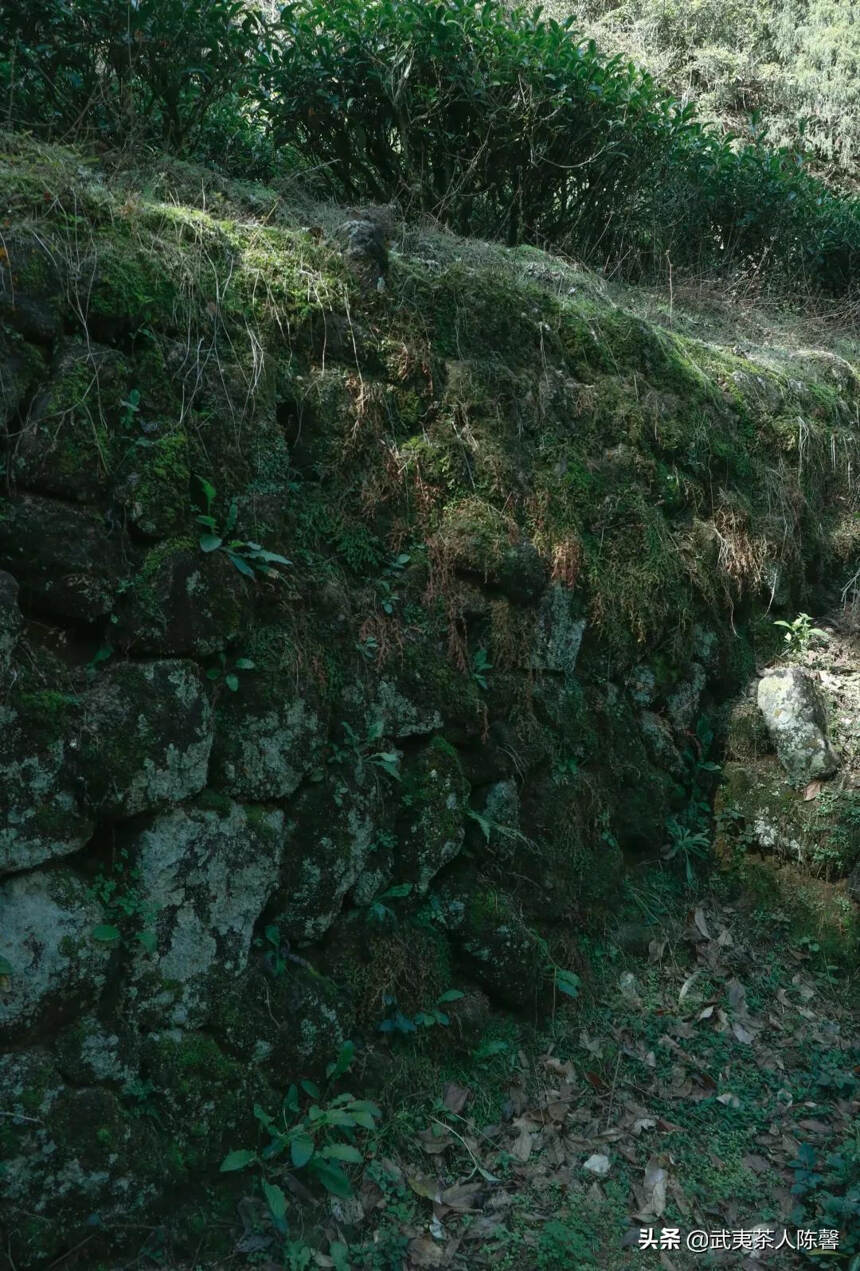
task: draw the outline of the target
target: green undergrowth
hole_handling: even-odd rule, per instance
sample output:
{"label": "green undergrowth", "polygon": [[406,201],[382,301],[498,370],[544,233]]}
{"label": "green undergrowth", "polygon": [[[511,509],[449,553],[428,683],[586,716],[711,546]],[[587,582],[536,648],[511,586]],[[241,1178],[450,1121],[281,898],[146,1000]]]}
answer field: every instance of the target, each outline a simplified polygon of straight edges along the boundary
{"label": "green undergrowth", "polygon": [[[140,394],[133,415],[106,394],[95,427],[99,446],[58,457],[58,464],[80,460],[121,473],[130,448],[140,457],[140,426],[160,425],[159,442],[146,453],[155,487],[175,476],[180,491],[190,472],[213,482],[222,513],[237,498],[246,536],[287,539],[311,573],[374,580],[405,542],[430,546],[430,585],[444,594],[451,567],[481,569],[511,541],[531,539],[556,579],[585,588],[592,618],[616,653],[628,658],[638,645],[684,635],[703,606],[729,614],[781,570],[802,595],[804,558],[838,570],[854,550],[857,381],[840,355],[804,353],[802,323],[774,318],[775,345],[732,347],[707,310],[697,318],[689,301],[670,316],[646,294],[613,290],[530,249],[509,251],[410,230],[393,254],[385,293],[361,295],[338,252],[330,208],[293,207],[277,192],[207,178],[176,162],[155,173],[105,167],[76,153],[9,138],[4,159],[4,210],[16,228],[9,255],[34,269],[33,234],[48,241],[65,288],[91,334],[119,346],[127,362],[125,391]],[[75,434],[60,432],[54,445],[76,447]]]}
{"label": "green undergrowth", "polygon": [[[833,1227],[842,1235],[833,1266],[853,1267],[857,1252],[856,1128],[851,1111],[857,1096],[856,976],[834,978],[834,968],[810,944],[789,940],[769,909],[742,913],[720,883],[689,890],[675,873],[653,869],[628,875],[614,926],[588,944],[589,972],[584,999],[571,1008],[560,1003],[539,1028],[494,1013],[471,1045],[434,1047],[428,1038],[394,1035],[362,1051],[344,1081],[349,1092],[383,1089],[378,1125],[361,1143],[363,1159],[350,1218],[331,1228],[317,1208],[289,1201],[287,1230],[279,1236],[262,1210],[253,1222],[245,1200],[245,1242],[253,1229],[289,1268],[314,1265],[313,1257],[336,1255],[345,1267],[393,1271],[407,1254],[433,1247],[440,1257],[467,1248],[471,1266],[520,1271],[558,1271],[571,1266],[627,1271],[631,1264],[660,1267],[659,1254],[636,1249],[639,1228],[724,1229]],[[211,1241],[236,1238],[223,1209],[196,1256],[200,1267],[223,1265]],[[648,1170],[664,1170],[665,1208],[648,1218]],[[597,1154],[606,1158],[609,1172],[595,1175],[583,1166]],[[162,1265],[179,1266],[185,1240],[179,1237]],[[719,1265],[681,1250],[678,1266]]]}

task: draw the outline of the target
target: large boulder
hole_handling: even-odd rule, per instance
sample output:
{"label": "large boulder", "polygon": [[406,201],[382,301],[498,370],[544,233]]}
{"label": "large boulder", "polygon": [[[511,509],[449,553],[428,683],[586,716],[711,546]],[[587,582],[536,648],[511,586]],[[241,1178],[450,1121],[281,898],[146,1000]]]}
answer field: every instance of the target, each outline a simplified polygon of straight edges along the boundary
{"label": "large boulder", "polygon": [[203,796],[196,802],[163,813],[123,837],[123,845],[135,863],[139,889],[153,911],[154,949],[135,948],[129,969],[128,1010],[155,1029],[167,1025],[197,1028],[207,1020],[220,996],[245,969],[255,925],[276,886],[283,840],[283,814],[278,810],[243,806],[224,798]]}
{"label": "large boulder", "polygon": [[133,448],[134,438],[119,434],[124,400],[132,382],[132,373],[125,358],[114,350],[82,342],[65,346],[53,376],[31,403],[13,448],[11,470],[18,487],[79,502],[98,502],[108,493],[117,450]]}
{"label": "large boulder", "polygon": [[26,496],[0,502],[0,567],[8,570],[19,582],[23,596],[40,612],[66,621],[92,623],[109,612],[123,589],[130,570],[127,542],[122,534],[111,529],[103,517],[93,512],[42,497]]}
{"label": "large boulder", "polygon": [[92,935],[104,920],[102,908],[79,877],[70,871],[36,872],[10,878],[0,883],[0,1011],[0,1040],[18,1043],[33,1031],[56,1024],[85,1004],[96,1000],[104,983],[111,950]]}
{"label": "large boulder", "polygon": [[201,672],[191,663],[170,660],[145,663],[118,663],[105,669],[93,687],[77,694],[49,689],[17,693],[0,711],[0,874],[28,868],[81,849],[91,836],[98,818],[128,817],[188,798],[205,787],[212,736],[211,710]]}
{"label": "large boulder", "polygon": [[758,685],[757,702],[780,760],[792,784],[799,786],[815,779],[831,776],[838,769],[839,761],[828,737],[827,704],[819,685],[808,672],[797,666],[788,666],[770,672],[761,678]]}
{"label": "large boulder", "polygon": [[209,754],[212,744],[212,712],[203,676],[194,664],[173,659],[140,663],[118,663],[107,670],[86,697],[81,762],[90,806],[102,817],[128,817],[183,800],[199,792],[206,785]]}
{"label": "large boulder", "polygon": [[434,876],[458,855],[463,845],[470,787],[463,773],[456,751],[443,738],[434,738],[421,752],[405,772],[403,779],[405,812],[398,828],[398,842],[395,855],[395,876],[399,882],[411,882],[419,894],[426,893]]}
{"label": "large boulder", "polygon": [[287,679],[258,674],[242,677],[237,692],[224,694],[218,703],[216,715],[216,737],[212,758],[212,784],[243,801],[262,801],[286,798],[293,794],[308,771],[319,765],[326,736],[326,719],[320,703],[308,687],[298,696],[294,684]]}

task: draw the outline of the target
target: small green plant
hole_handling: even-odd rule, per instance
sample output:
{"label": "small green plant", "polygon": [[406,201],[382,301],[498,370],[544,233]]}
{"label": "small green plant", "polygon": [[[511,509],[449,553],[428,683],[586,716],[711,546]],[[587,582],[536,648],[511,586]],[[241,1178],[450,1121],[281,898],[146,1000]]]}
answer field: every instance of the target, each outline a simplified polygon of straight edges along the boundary
{"label": "small green plant", "polygon": [[138,389],[131,389],[127,398],[120,403],[122,412],[120,419],[120,425],[123,430],[130,429],[136,415],[139,411],[139,406],[141,395]]}
{"label": "small green plant", "polygon": [[423,1028],[430,1028],[438,1025],[449,1026],[451,1017],[441,1007],[464,997],[462,990],[450,989],[440,995],[434,1006],[424,1010],[420,1010],[411,1018],[406,1016],[399,1008],[395,997],[387,993],[383,998],[383,1003],[388,1009],[388,1015],[378,1024],[378,1031],[389,1034],[409,1035]]}
{"label": "small green plant", "polygon": [[344,734],[345,744],[330,743],[328,763],[339,764],[352,757],[358,764],[369,763],[385,772],[396,780],[401,780],[400,767],[400,753],[394,750],[372,750],[373,746],[382,739],[384,731],[384,721],[378,718],[368,728],[363,740],[345,720],[341,726]]}
{"label": "small green plant", "polygon": [[222,682],[232,692],[236,692],[239,687],[239,678],[236,672],[254,670],[256,665],[251,659],[240,657],[230,664],[226,656],[223,652],[218,655],[218,665],[209,668],[206,673],[209,680],[216,683]]}
{"label": "small green plant", "polygon": [[326,1067],[327,1084],[325,1092],[309,1079],[290,1086],[277,1116],[273,1117],[257,1104],[253,1114],[269,1140],[261,1150],[235,1149],[222,1160],[221,1172],[232,1172],[253,1167],[257,1169],[260,1187],[276,1230],[286,1237],[287,1200],[281,1182],[286,1174],[303,1171],[333,1195],[344,1199],[352,1195],[352,1185],[343,1165],[362,1164],[365,1156],[358,1145],[361,1133],[374,1131],[381,1114],[376,1104],[346,1093],[330,1096],[331,1087],[350,1070],[355,1056],[354,1044],[348,1041],[343,1044],[336,1059]]}
{"label": "small green plant", "polygon": [[785,644],[785,655],[803,653],[813,639],[830,640],[827,632],[813,626],[811,616],[805,613],[800,613],[791,623],[784,620],[776,620],[773,625],[785,630],[784,640]]}
{"label": "small green plant", "polygon": [[673,817],[667,824],[668,841],[663,847],[662,854],[665,861],[683,863],[687,885],[692,886],[695,880],[695,864],[706,858],[711,845],[710,837],[705,832],[692,830],[681,824]]}
{"label": "small green plant", "polygon": [[204,511],[197,515],[196,520],[206,531],[199,536],[199,545],[204,554],[222,550],[240,573],[253,579],[263,578],[272,579],[280,577],[275,566],[289,566],[292,562],[283,556],[264,549],[259,543],[232,537],[238,517],[238,506],[235,500],[231,503],[225,522],[220,524],[213,511],[217,490],[208,480],[197,478],[204,504]]}
{"label": "small green plant", "polygon": [[375,897],[367,908],[366,919],[368,923],[383,923],[395,920],[395,912],[384,902],[392,900],[403,899],[411,894],[414,886],[410,883],[393,885]]}
{"label": "small green plant", "polygon": [[474,653],[471,660],[471,678],[482,690],[486,690],[488,686],[487,679],[487,673],[493,668],[493,664],[488,660],[488,655],[487,650],[483,648],[479,648]]}
{"label": "small green plant", "polygon": [[128,850],[123,848],[118,853],[110,873],[99,872],[89,892],[104,908],[107,921],[93,928],[91,935],[95,942],[113,947],[125,940],[135,940],[149,953],[153,953],[158,945],[154,925],[158,909],[147,901],[139,887],[140,869],[131,864]]}

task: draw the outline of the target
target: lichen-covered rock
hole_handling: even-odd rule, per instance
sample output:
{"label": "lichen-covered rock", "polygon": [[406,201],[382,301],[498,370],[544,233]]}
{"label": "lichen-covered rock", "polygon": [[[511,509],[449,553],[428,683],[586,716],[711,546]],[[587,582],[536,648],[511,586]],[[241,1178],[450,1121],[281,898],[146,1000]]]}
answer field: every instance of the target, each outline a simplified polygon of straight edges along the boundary
{"label": "lichen-covered rock", "polygon": [[556,583],[550,586],[542,598],[538,612],[534,647],[531,657],[531,666],[535,669],[573,675],[586,626],[586,622],[570,589]]}
{"label": "lichen-covered rock", "polygon": [[419,895],[425,893],[436,874],[460,853],[464,838],[466,809],[468,805],[469,785],[464,776],[456,751],[443,738],[435,738],[421,751],[411,767],[404,775],[403,786],[408,803],[402,825],[398,827],[399,842],[396,853],[395,873],[398,880],[413,883]]}
{"label": "lichen-covered rock", "polygon": [[97,502],[109,492],[117,451],[134,448],[134,436],[120,436],[121,404],[131,386],[129,364],[120,353],[96,344],[80,342],[65,347],[52,378],[31,403],[16,439],[12,457],[12,474],[20,488],[81,502]]}
{"label": "lichen-covered rock", "polygon": [[95,820],[88,809],[77,763],[77,741],[83,714],[81,699],[74,695],[47,690],[11,699],[8,705],[0,705],[0,874],[31,868],[44,862],[79,850],[92,835]]}
{"label": "lichen-covered rock", "polygon": [[88,841],[99,817],[128,817],[188,798],[205,787],[212,736],[211,711],[202,675],[193,664],[174,661],[111,664],[90,689],[76,694],[47,689],[12,695],[8,706],[0,708],[0,779],[0,873],[24,869],[78,850]]}
{"label": "lichen-covered rock", "polygon": [[122,1021],[116,1020],[108,1027],[94,1012],[82,1015],[71,1023],[57,1038],[52,1049],[55,1061],[64,1078],[76,1086],[107,1084],[119,1089],[139,1080],[139,1039],[136,1033]]}
{"label": "lichen-covered rock", "polygon": [[219,996],[244,970],[255,925],[277,883],[283,839],[283,815],[279,810],[245,807],[230,800],[203,798],[153,818],[143,827],[126,835],[124,845],[135,861],[140,890],[154,910],[155,950],[151,953],[142,947],[134,949],[129,970],[128,1007],[133,1015],[155,1027],[170,1025],[197,1027],[209,1017]]}
{"label": "lichen-covered rock", "polygon": [[5,686],[5,682],[11,663],[13,651],[18,638],[22,620],[18,604],[18,586],[14,578],[7,573],[0,571],[0,690]]}
{"label": "lichen-covered rock", "polygon": [[675,729],[682,733],[691,730],[699,713],[701,701],[707,679],[704,667],[693,661],[688,667],[687,678],[678,685],[668,697],[666,705],[669,717]]}
{"label": "lichen-covered rock", "polygon": [[327,722],[321,705],[309,686],[298,695],[294,681],[266,674],[243,677],[236,692],[222,695],[216,709],[216,737],[212,758],[212,784],[240,800],[262,801],[286,798],[293,794],[306,774],[319,765],[327,729]]}
{"label": "lichen-covered rock", "polygon": [[82,772],[86,783],[87,802],[99,815],[114,818],[131,816],[168,804],[177,803],[199,792],[206,785],[208,761],[212,742],[212,712],[203,676],[193,663],[171,660],[136,663],[119,663],[106,669],[85,699],[84,725],[80,743]]}
{"label": "lichen-covered rock", "polygon": [[319,1074],[337,1053],[343,1042],[352,1035],[354,1012],[345,996],[332,981],[309,965],[289,959],[282,973],[266,972],[254,965],[231,987],[220,996],[215,1006],[211,1027],[224,1041],[226,1047],[254,1068],[261,1068],[279,1088],[303,1077]]}
{"label": "lichen-covered rock", "polygon": [[290,818],[277,899],[272,907],[281,932],[301,945],[312,942],[324,934],[335,921],[347,893],[358,880],[376,844],[380,826],[381,801],[373,778],[365,768],[360,779],[347,783],[335,777],[309,786],[290,807]]}
{"label": "lichen-covered rock", "polygon": [[118,611],[117,638],[123,646],[136,655],[149,654],[205,657],[222,650],[240,635],[247,623],[253,602],[248,580],[244,579],[223,552],[203,553],[190,539],[170,540],[151,549]]}
{"label": "lichen-covered rock", "polygon": [[28,397],[33,385],[46,373],[45,360],[41,351],[32,345],[24,343],[19,337],[8,337],[0,326],[0,434],[8,444],[11,451],[18,438],[20,425],[19,420],[26,407]]}
{"label": "lichen-covered rock", "polygon": [[830,776],[837,770],[839,762],[828,737],[827,705],[820,687],[808,672],[797,666],[789,666],[768,673],[759,681],[757,701],[780,760],[793,785],[802,785],[814,779]]}
{"label": "lichen-covered rock", "polygon": [[63,619],[91,623],[111,610],[130,572],[128,546],[121,534],[112,530],[98,514],[41,497],[26,496],[0,502],[0,567],[8,570],[19,582],[23,596],[39,611]]}
{"label": "lichen-covered rock", "polygon": [[450,935],[453,945],[471,975],[486,991],[493,1000],[516,1009],[533,1008],[546,998],[551,970],[545,945],[525,923],[510,897],[500,891],[477,884],[464,890],[444,889],[440,899],[440,920]]}
{"label": "lichen-covered rock", "polygon": [[399,738],[431,734],[442,728],[443,720],[439,703],[435,700],[434,685],[423,678],[419,667],[411,667],[395,679],[381,678],[372,687],[370,701],[367,687],[362,682],[351,685],[343,692],[342,699],[345,710],[365,732],[373,725],[377,725],[385,737]]}
{"label": "lichen-covered rock", "polygon": [[85,883],[70,871],[36,872],[11,877],[0,883],[0,957],[11,967],[1,982],[6,986],[0,989],[0,1039],[18,1042],[38,1028],[63,1020],[83,1004],[97,999],[104,983],[111,950],[92,936],[95,929],[105,921],[102,908],[89,892]]}
{"label": "lichen-covered rock", "polygon": [[59,262],[60,257],[35,235],[4,233],[4,251],[0,264],[0,319],[29,340],[43,344],[51,344],[63,331],[64,278]]}
{"label": "lichen-covered rock", "polygon": [[4,1113],[2,1128],[3,1185],[0,1191],[0,1221],[8,1237],[4,1252],[15,1260],[8,1265],[29,1268],[44,1267],[70,1247],[81,1245],[97,1228],[93,1215],[98,1215],[98,1228],[107,1229],[146,1209],[171,1174],[170,1162],[151,1119],[133,1115],[116,1094],[98,1086],[78,1088],[65,1082],[45,1050],[33,1049],[0,1055],[0,1099]]}

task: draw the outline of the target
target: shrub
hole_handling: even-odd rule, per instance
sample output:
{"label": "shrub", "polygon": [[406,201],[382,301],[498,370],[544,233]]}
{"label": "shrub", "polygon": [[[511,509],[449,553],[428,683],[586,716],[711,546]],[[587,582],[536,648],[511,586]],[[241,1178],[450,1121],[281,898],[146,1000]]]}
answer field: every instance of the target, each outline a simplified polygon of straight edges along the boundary
{"label": "shrub", "polygon": [[156,138],[177,146],[199,127],[209,110],[230,95],[248,91],[253,83],[253,68],[266,46],[266,29],[259,11],[238,0],[51,0],[36,5],[29,0],[5,0],[0,9],[0,90],[5,120],[53,133],[94,131],[112,138]]}

